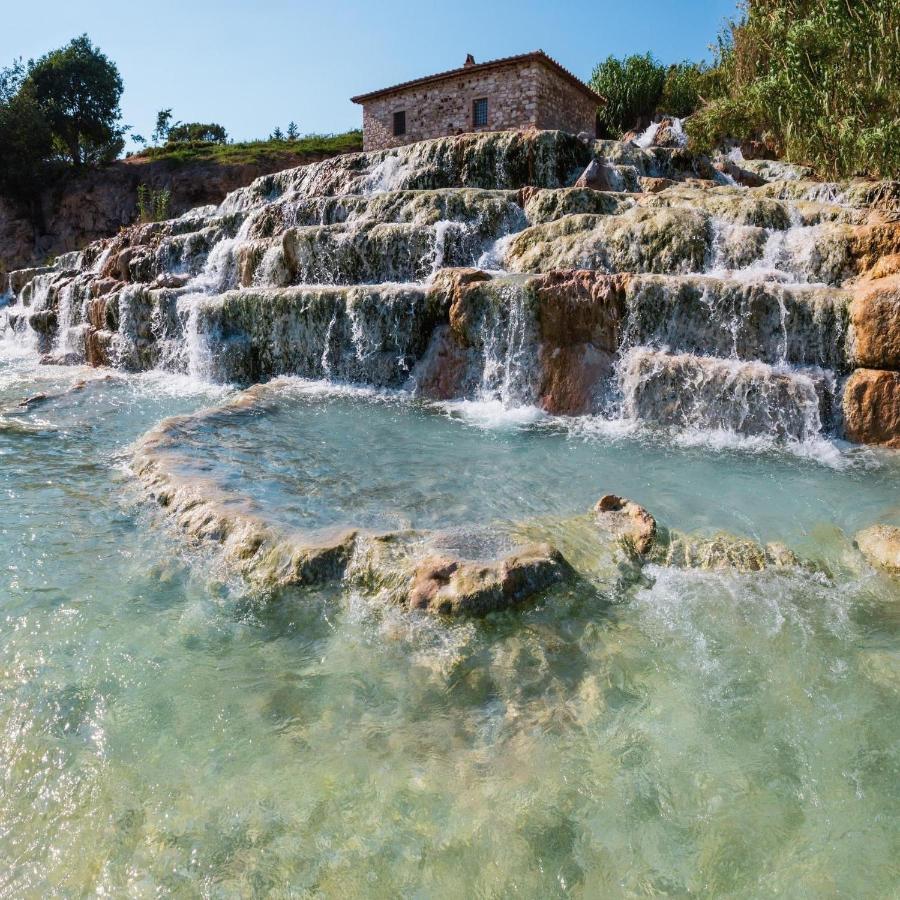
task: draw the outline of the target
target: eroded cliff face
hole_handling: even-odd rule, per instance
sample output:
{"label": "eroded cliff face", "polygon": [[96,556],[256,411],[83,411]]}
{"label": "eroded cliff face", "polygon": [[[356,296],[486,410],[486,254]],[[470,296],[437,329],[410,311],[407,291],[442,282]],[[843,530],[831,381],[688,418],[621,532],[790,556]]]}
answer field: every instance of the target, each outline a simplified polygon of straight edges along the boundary
{"label": "eroded cliff face", "polygon": [[[681,147],[648,147],[604,141],[589,144],[559,132],[501,132],[428,141],[379,153],[347,155],[259,178],[217,204],[194,209],[169,222],[132,227],[42,269],[12,273],[6,328],[52,361],[185,371],[200,378],[249,384],[287,374],[404,389],[436,399],[469,398],[540,407],[553,414],[591,415],[679,430],[719,431],[783,442],[807,442],[828,434],[895,447],[900,397],[896,337],[900,248],[900,185],[889,183],[822,184],[770,161],[754,188],[742,187]],[[572,185],[592,161],[613,191]]]}
{"label": "eroded cliff face", "polygon": [[294,154],[284,153],[264,157],[252,163],[226,164],[211,162],[193,162],[179,163],[135,157],[118,161],[103,169],[86,171],[70,177],[60,185],[44,192],[40,199],[36,224],[19,209],[0,197],[0,272],[40,264],[51,257],[82,248],[94,241],[108,237],[137,219],[137,192],[139,185],[145,184],[154,190],[169,190],[171,214],[178,216],[197,206],[221,202],[228,193],[251,182],[259,176],[310,161]]}

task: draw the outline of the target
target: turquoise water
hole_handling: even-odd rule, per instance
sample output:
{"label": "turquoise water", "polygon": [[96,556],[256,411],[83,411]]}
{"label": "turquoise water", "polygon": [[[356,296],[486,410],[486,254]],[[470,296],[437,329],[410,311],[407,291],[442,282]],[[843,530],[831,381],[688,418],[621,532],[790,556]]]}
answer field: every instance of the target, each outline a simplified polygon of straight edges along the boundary
{"label": "turquoise water", "polygon": [[[401,399],[289,386],[275,403],[250,418],[198,430],[184,448],[231,490],[253,496],[282,522],[428,526],[581,512],[609,490],[644,502],[665,524],[685,530],[723,528],[763,540],[779,539],[827,562],[834,577],[766,572],[743,576],[649,568],[638,584],[582,586],[482,623],[447,623],[407,615],[336,587],[296,592],[269,603],[222,577],[208,553],[189,549],[142,498],[127,467],[130,444],[164,417],[219,403],[225,391],[153,373],[98,382],[0,418],[0,548],[3,576],[0,666],[0,896],[555,897],[675,896],[890,897],[897,891],[900,590],[860,562],[848,538],[858,526],[897,519],[900,497],[897,462],[887,455],[836,449],[810,457],[706,443],[676,447],[665,435],[608,433],[599,423],[568,426],[548,420],[505,422],[476,407],[419,406]],[[24,357],[0,361],[0,407],[37,392],[59,393],[93,372],[35,367]]]}

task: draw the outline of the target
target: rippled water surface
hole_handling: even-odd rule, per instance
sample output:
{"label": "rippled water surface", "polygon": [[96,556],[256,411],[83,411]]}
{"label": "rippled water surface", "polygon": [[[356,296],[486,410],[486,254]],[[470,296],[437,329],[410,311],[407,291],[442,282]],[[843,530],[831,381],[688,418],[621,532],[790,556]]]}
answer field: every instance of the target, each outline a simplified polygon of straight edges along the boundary
{"label": "rippled water surface", "polygon": [[[898,638],[900,591],[861,562],[849,539],[857,528],[900,516],[900,472],[890,456],[831,448],[810,458],[744,447],[674,446],[662,436],[608,433],[598,422],[573,428],[545,420],[499,423],[485,408],[418,406],[400,399],[292,386],[250,418],[211,420],[186,438],[187,468],[202,465],[231,489],[248,493],[284,522],[301,525],[345,521],[377,527],[419,527],[583,512],[606,490],[634,496],[669,526],[779,539],[825,564],[833,576],[771,573],[728,575],[650,567],[637,584],[585,586],[482,623],[445,623],[409,616],[337,589],[293,593],[268,603],[220,577],[213,560],[187,549],[140,497],[127,468],[129,445],[162,418],[217,403],[226,393],[165,375],[119,376],[68,391],[88,370],[36,368],[25,358],[0,360],[0,556],[4,581],[0,624],[0,882],[1,896],[417,896],[678,896],[889,897],[898,885]],[[10,405],[41,391],[48,399],[10,412]]]}

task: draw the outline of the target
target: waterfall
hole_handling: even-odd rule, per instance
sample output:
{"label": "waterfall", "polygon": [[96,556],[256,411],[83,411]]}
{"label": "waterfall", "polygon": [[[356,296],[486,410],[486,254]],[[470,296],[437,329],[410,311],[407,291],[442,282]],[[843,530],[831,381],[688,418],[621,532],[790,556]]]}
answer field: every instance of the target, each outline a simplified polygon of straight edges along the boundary
{"label": "waterfall", "polygon": [[[10,275],[11,301],[2,310],[4,334],[57,362],[108,362],[133,371],[154,367],[188,373],[195,379],[246,383],[286,374],[399,388],[406,384],[424,395],[604,416],[675,428],[724,430],[800,442],[834,427],[835,385],[853,366],[846,347],[850,296],[840,285],[860,273],[858,230],[874,203],[890,203],[889,188],[809,184],[801,179],[750,189],[718,186],[715,176],[698,185],[691,155],[680,148],[681,122],[673,120],[663,148],[655,145],[662,123],[655,123],[634,143],[599,141],[590,146],[557,132],[483,134],[434,140],[373,154],[352,154],[262,177],[222,200],[165,223],[135,226],[42,268]],[[602,159],[618,190],[597,191],[568,187],[591,158]],[[473,266],[484,271],[447,283],[446,270]],[[672,182],[643,187],[640,179]]]}
{"label": "waterfall", "polygon": [[201,318],[203,299],[196,296],[182,298],[178,303],[179,314],[186,317],[185,328],[185,342],[187,373],[194,381],[205,382],[214,381],[216,373],[210,333],[204,330]]}
{"label": "waterfall", "polygon": [[725,431],[751,436],[771,436],[779,439],[803,442],[819,436],[825,424],[823,412],[830,407],[834,387],[833,380],[819,370],[803,371],[753,362],[743,362],[684,355],[672,355],[637,347],[624,357],[622,369],[623,412],[627,418],[682,428]]}

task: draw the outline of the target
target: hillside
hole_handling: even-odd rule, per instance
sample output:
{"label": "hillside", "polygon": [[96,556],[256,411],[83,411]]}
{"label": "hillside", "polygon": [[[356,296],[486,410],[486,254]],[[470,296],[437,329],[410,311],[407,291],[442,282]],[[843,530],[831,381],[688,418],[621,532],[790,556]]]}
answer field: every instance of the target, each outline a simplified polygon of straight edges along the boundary
{"label": "hillside", "polygon": [[61,253],[82,248],[94,240],[113,235],[122,227],[133,223],[137,217],[137,192],[140,185],[170,192],[170,214],[176,216],[196,206],[220,202],[228,192],[249,183],[258,176],[361,149],[361,136],[357,131],[341,135],[324,137],[314,136],[296,141],[262,141],[219,145],[211,144],[158,148],[120,160],[103,169],[91,169],[71,175],[61,184],[46,190],[41,195],[36,225],[0,197],[0,272],[41,263]]}

